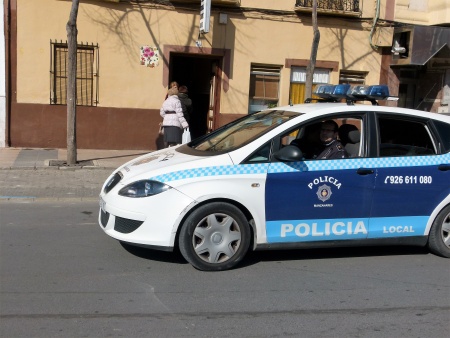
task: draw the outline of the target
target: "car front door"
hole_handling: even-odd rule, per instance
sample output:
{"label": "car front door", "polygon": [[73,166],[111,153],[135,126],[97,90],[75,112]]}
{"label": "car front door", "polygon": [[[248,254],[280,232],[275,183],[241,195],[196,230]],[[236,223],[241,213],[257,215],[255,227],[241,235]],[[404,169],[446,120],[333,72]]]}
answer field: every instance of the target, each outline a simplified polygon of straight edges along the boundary
{"label": "car front door", "polygon": [[[373,191],[375,180],[375,173],[371,168],[365,169],[367,159],[359,157],[331,160],[321,160],[307,159],[296,162],[272,162],[269,166],[266,183],[265,198],[266,224],[266,237],[268,243],[290,243],[330,241],[365,239],[368,235],[370,210],[372,203]],[[364,136],[362,119],[359,119],[359,130]],[[333,119],[340,124],[349,119]],[[296,138],[296,131],[289,134]],[[305,140],[309,136],[304,134]],[[282,135],[281,140],[286,137]]]}

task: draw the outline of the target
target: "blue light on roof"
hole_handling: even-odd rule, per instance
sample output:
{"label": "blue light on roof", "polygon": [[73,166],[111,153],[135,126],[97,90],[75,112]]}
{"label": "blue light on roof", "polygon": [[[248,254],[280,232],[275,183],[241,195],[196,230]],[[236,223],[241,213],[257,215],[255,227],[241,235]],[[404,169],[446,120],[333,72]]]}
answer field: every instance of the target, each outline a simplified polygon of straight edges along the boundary
{"label": "blue light on roof", "polygon": [[[377,104],[376,100],[390,100],[396,98],[389,95],[389,89],[387,85],[374,85],[370,86],[366,85],[361,85],[351,86],[348,84],[341,84],[337,85],[318,85],[315,89],[313,94],[321,99],[314,99],[321,102],[337,102],[343,99],[346,99],[348,104],[352,104],[357,101],[370,101],[374,104]],[[312,99],[308,99],[304,102],[311,102]]]}
{"label": "blue light on roof", "polygon": [[331,92],[333,85],[319,85],[315,88],[314,93],[315,95],[321,97],[328,97],[330,92]]}
{"label": "blue light on roof", "polygon": [[334,85],[334,89],[332,92],[331,96],[335,98],[339,98],[340,99],[345,98],[347,93],[350,88],[350,85],[348,84],[340,84],[335,86]]}
{"label": "blue light on roof", "polygon": [[344,99],[347,92],[350,87],[350,85],[346,84],[341,84],[339,85],[321,85],[317,86],[314,92],[315,95],[325,99],[331,99],[329,98],[338,99]]}
{"label": "blue light on roof", "polygon": [[348,90],[347,95],[352,98],[363,98],[367,96],[369,86],[363,85],[357,85],[352,87]]}
{"label": "blue light on roof", "polygon": [[389,90],[387,86],[385,85],[373,85],[375,86],[370,86],[368,89],[367,97],[371,99],[386,99],[388,96],[389,98]]}

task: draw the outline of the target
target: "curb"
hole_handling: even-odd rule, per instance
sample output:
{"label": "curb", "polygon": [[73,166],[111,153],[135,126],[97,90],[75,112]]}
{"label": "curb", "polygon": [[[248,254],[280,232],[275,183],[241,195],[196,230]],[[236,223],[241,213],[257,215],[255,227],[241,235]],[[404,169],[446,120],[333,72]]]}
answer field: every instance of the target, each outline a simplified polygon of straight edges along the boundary
{"label": "curb", "polygon": [[40,202],[44,203],[55,202],[68,202],[66,203],[75,202],[92,202],[98,204],[99,202],[99,197],[33,197],[28,197],[26,196],[22,197],[6,197],[4,198],[0,197],[0,203],[8,203],[12,202],[17,203],[29,203]]}

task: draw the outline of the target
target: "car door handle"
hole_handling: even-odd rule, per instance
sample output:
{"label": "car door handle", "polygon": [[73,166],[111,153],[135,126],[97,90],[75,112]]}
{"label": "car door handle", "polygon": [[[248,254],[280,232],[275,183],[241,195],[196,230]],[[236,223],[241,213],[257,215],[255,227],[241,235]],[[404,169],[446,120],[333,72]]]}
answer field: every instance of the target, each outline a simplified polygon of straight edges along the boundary
{"label": "car door handle", "polygon": [[442,164],[438,166],[438,170],[443,171],[449,171],[450,169],[450,164]]}
{"label": "car door handle", "polygon": [[360,168],[357,170],[357,174],[362,175],[367,175],[375,173],[373,169],[364,168]]}

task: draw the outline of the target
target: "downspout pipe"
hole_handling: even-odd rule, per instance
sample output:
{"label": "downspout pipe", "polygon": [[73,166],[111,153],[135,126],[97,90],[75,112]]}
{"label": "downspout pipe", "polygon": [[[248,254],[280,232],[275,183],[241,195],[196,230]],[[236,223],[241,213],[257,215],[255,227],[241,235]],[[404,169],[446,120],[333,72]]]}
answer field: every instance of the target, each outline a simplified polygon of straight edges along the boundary
{"label": "downspout pipe", "polygon": [[378,46],[374,45],[372,41],[374,32],[379,18],[380,10],[380,1],[382,0],[376,0],[376,11],[375,18],[374,18],[372,26],[369,37],[369,43],[372,49],[377,50],[378,50]]}
{"label": "downspout pipe", "polygon": [[2,4],[4,11],[3,15],[4,17],[4,27],[5,49],[5,64],[3,65],[5,68],[5,105],[4,128],[4,139],[0,143],[5,147],[10,147],[10,129],[11,107],[11,0],[5,0]]}

